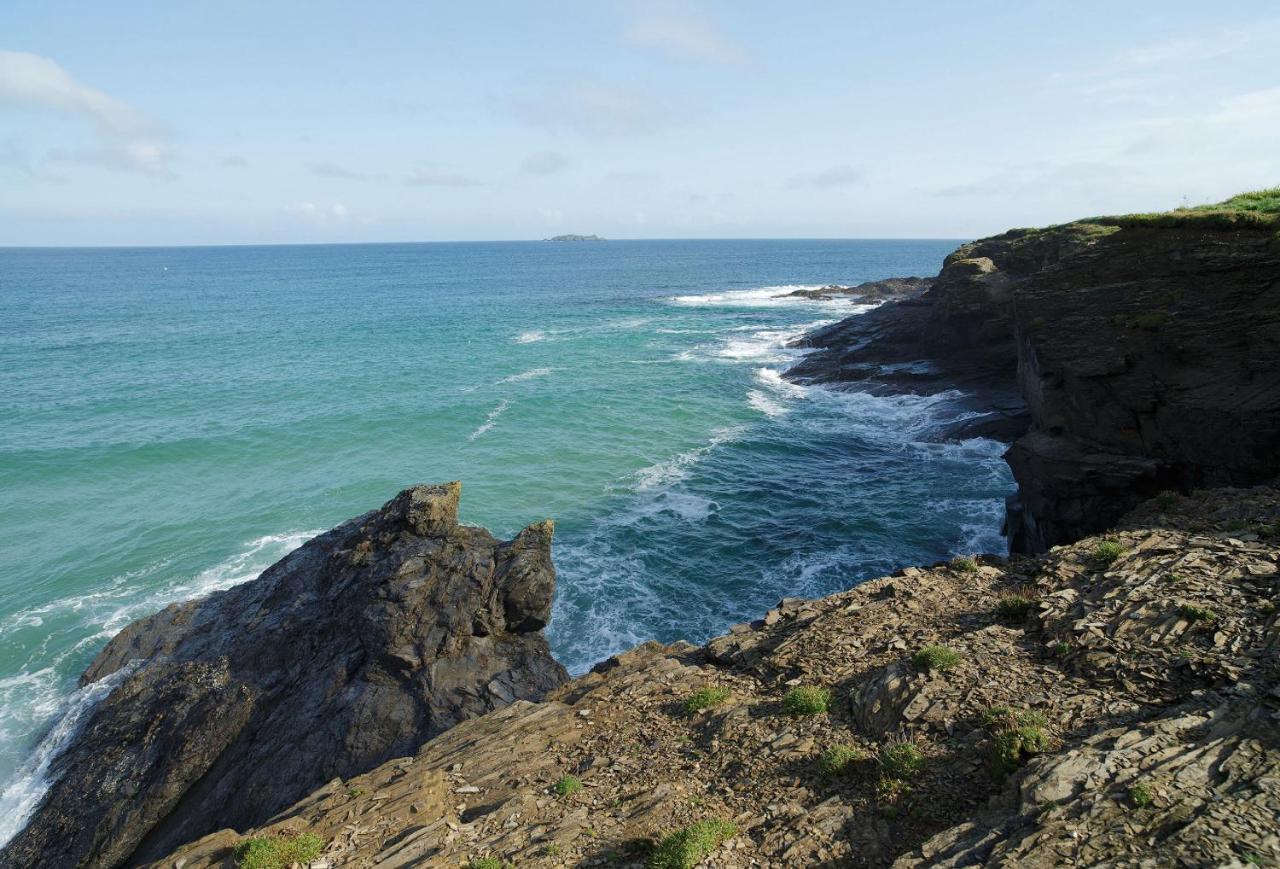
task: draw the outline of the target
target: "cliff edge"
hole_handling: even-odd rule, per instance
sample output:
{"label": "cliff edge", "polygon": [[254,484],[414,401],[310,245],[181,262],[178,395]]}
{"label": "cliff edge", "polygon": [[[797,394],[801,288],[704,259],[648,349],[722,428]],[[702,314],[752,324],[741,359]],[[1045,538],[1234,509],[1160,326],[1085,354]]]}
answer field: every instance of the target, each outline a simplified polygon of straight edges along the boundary
{"label": "cliff edge", "polygon": [[125,628],[101,652],[82,677],[87,684],[117,673],[118,683],[50,773],[56,781],[24,830],[0,854],[5,867],[112,867],[155,858],[194,838],[224,827],[246,828],[262,823],[331,778],[356,775],[407,752],[462,721],[519,700],[539,698],[567,680],[540,631],[549,618],[555,575],[550,556],[552,523],[531,524],[512,541],[500,543],[485,530],[458,524],[459,483],[408,488],[381,508],[345,523],[297,549],[249,583],[194,601],[176,604]]}
{"label": "cliff edge", "polygon": [[1280,192],[1279,188],[1234,197],[1216,205],[1167,213],[1094,218],[1044,229],[1021,229],[966,244],[949,256],[931,289],[807,335],[802,344],[816,349],[787,374],[803,382],[856,383],[860,389],[927,392],[960,387],[986,415],[950,434],[955,437],[985,435],[1014,441],[1007,457],[1019,489],[1009,505],[1007,524],[1012,552],[1036,553],[1108,529],[1135,504],[1162,491],[1259,483],[1280,474]]}
{"label": "cliff edge", "polygon": [[756,866],[1242,866],[1280,859],[1280,624],[1280,488],[1265,487],[1164,497],[1144,505],[1108,538],[1089,538],[1036,559],[958,561],[899,573],[820,600],[785,600],[758,622],[738,626],[704,646],[646,644],[602,664],[536,703],[521,703],[467,722],[363,776],[335,779],[258,829],[214,833],[153,864],[153,869],[232,867],[249,852],[305,845],[312,867],[485,866]]}

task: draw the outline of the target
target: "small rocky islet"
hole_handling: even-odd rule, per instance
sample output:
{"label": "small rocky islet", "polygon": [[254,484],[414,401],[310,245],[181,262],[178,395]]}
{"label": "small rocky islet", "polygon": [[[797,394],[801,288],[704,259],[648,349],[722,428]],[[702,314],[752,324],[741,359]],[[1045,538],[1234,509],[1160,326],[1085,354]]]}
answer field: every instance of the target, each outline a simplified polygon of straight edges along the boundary
{"label": "small rocky islet", "polygon": [[564,866],[1266,865],[1280,860],[1280,486],[1280,191],[1262,191],[1196,210],[1089,220],[973,241],[949,256],[938,276],[805,291],[884,303],[799,340],[810,351],[787,375],[799,382],[884,393],[964,390],[975,413],[947,436],[1005,439],[1018,488],[1006,510],[1012,555],[965,557],[880,578],[820,600],[792,600],[704,645],[646,643],[570,681],[542,639],[554,585],[550,522],[535,523],[508,543],[458,521],[459,486],[420,486],[306,544],[250,583],[145,618],[118,634],[85,673],[84,681],[119,680],[52,771],[57,779],[25,830],[0,853],[0,866]]}

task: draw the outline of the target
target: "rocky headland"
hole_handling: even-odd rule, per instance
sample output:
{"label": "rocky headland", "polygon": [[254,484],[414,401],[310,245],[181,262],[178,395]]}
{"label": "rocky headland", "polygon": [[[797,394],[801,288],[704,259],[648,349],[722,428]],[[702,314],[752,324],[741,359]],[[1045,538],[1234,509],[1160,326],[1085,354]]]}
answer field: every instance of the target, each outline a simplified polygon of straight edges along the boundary
{"label": "rocky headland", "polygon": [[931,287],[808,335],[798,344],[816,349],[787,375],[797,380],[892,392],[964,390],[978,415],[946,436],[990,436],[1014,441],[1007,457],[1019,487],[1009,504],[1008,523],[1012,551],[1034,553],[1107,529],[1137,503],[1161,491],[1259,483],[1280,475],[1280,193],[1275,190],[1243,195],[1213,206],[1163,214],[1094,218],[1045,229],[1022,229],[967,244],[949,256]]}
{"label": "rocky headland", "polygon": [[540,632],[549,618],[555,575],[550,556],[552,523],[533,524],[508,543],[458,521],[460,484],[409,488],[380,509],[356,518],[306,543],[250,583],[166,609],[121,630],[85,671],[85,684],[119,674],[120,681],[52,771],[57,780],[29,824],[0,854],[3,867],[112,867],[155,858],[192,839],[225,827],[244,829],[261,823],[334,777],[349,777],[416,750],[423,742],[463,721],[523,699],[538,699],[568,679]]}
{"label": "rocky headland", "polygon": [[630,866],[1242,866],[1280,863],[1280,337],[1280,191],[1263,191],[1200,210],[1090,220],[974,241],[948,257],[938,277],[818,290],[888,302],[801,339],[812,350],[788,375],[797,380],[879,392],[965,392],[975,414],[944,437],[1003,437],[1019,488],[1008,509],[1015,556],[983,556],[906,569],[820,600],[794,599],[702,646],[645,644],[569,681],[542,639],[554,585],[550,523],[533,524],[509,543],[458,522],[458,484],[416,488],[310,542],[246,585],[145,618],[120,632],[85,673],[85,681],[120,680],[53,771],[57,779],[29,825],[0,855],[0,866],[201,867]]}

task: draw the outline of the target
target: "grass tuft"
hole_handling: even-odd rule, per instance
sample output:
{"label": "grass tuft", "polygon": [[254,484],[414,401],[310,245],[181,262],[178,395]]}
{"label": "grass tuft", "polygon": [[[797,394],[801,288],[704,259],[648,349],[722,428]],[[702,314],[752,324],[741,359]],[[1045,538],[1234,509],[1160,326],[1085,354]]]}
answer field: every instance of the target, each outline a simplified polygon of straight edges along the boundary
{"label": "grass tuft", "polygon": [[957,556],[950,561],[949,565],[953,570],[963,573],[976,573],[980,567],[974,558],[967,556]]}
{"label": "grass tuft", "polygon": [[824,776],[833,777],[850,772],[854,766],[865,758],[865,754],[857,748],[846,745],[835,745],[823,751],[818,760],[819,769]]}
{"label": "grass tuft", "polygon": [[782,703],[783,711],[792,716],[806,716],[824,713],[828,710],[831,700],[831,692],[826,688],[814,686],[798,686],[787,693],[784,697]]}
{"label": "grass tuft", "polygon": [[961,655],[948,647],[935,645],[922,648],[913,655],[911,661],[914,667],[918,670],[926,672],[933,671],[943,672],[955,666],[961,659]]}
{"label": "grass tuft", "polygon": [[1034,604],[1035,600],[1031,593],[1023,589],[1002,592],[996,601],[995,612],[1000,618],[1010,621],[1020,621],[1024,620]]}
{"label": "grass tuft", "polygon": [[1145,783],[1139,782],[1132,785],[1128,790],[1129,799],[1136,808],[1144,808],[1149,806],[1153,803],[1154,799],[1153,795],[1149,787]]}
{"label": "grass tuft", "polygon": [[684,701],[683,707],[686,714],[692,715],[704,710],[718,705],[726,700],[730,695],[730,690],[720,687],[709,686],[699,690]]}
{"label": "grass tuft", "polygon": [[1094,557],[1099,561],[1105,564],[1110,564],[1116,561],[1124,552],[1124,548],[1120,542],[1115,540],[1103,540],[1096,544],[1093,551]]}
{"label": "grass tuft", "polygon": [[1182,604],[1178,610],[1179,615],[1185,619],[1194,623],[1199,622],[1214,622],[1217,618],[1217,614],[1210,608],[1189,604]]}
{"label": "grass tuft", "polygon": [[581,791],[583,787],[582,781],[576,777],[571,775],[565,775],[558,780],[553,786],[554,791],[560,798],[567,798]]}
{"label": "grass tuft", "polygon": [[992,735],[990,758],[991,773],[997,781],[1002,781],[1024,764],[1031,757],[1044,751],[1048,746],[1049,740],[1043,729],[1048,724],[1043,715],[1035,711],[1014,709],[1010,707],[1001,706],[989,709],[983,716],[983,723]]}
{"label": "grass tuft", "polygon": [[732,823],[717,819],[707,819],[695,823],[662,839],[653,851],[648,862],[649,869],[692,869],[700,863],[725,841],[737,834],[737,827]]}
{"label": "grass tuft", "polygon": [[877,757],[882,770],[883,778],[896,781],[903,781],[911,779],[921,771],[925,764],[925,757],[913,741],[895,740],[887,744],[879,753]]}
{"label": "grass tuft", "polygon": [[284,869],[294,863],[308,863],[320,856],[325,843],[319,836],[308,832],[302,832],[291,837],[269,836],[251,838],[241,843],[235,850],[234,854],[236,865],[242,869]]}

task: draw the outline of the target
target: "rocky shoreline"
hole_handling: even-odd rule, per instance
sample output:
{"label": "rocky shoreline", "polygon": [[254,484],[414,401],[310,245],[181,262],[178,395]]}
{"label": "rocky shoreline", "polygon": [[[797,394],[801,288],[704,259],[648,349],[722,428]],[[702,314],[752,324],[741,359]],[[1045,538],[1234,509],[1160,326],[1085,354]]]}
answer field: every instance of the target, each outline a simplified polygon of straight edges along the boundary
{"label": "rocky shoreline", "polygon": [[931,285],[806,336],[797,345],[815,349],[786,375],[794,380],[882,392],[934,393],[956,388],[965,394],[976,416],[943,436],[954,438],[985,436],[1013,442],[1007,456],[1019,489],[1008,505],[1006,525],[1012,552],[1035,553],[1109,529],[1130,508],[1161,491],[1260,483],[1280,475],[1280,244],[1273,224],[1199,219],[1191,217],[1141,221],[1101,218],[1040,230],[1017,230],[965,245],[949,256]]}
{"label": "rocky shoreline", "polygon": [[383,506],[311,540],[250,582],[199,600],[174,605],[123,629],[92,662],[81,681],[89,684],[131,668],[50,772],[57,780],[26,828],[0,853],[0,866],[127,866],[163,855],[184,843],[225,826],[255,826],[335,776],[352,776],[412,750],[456,724],[521,699],[538,699],[568,679],[540,632],[550,616],[554,580],[550,521],[531,525],[510,542],[498,542],[485,530],[458,524],[459,483],[410,488]]}
{"label": "rocky shoreline", "polygon": [[974,415],[941,436],[1002,438],[1019,487],[1006,518],[1014,553],[906,569],[817,601],[792,599],[701,647],[647,643],[570,681],[543,639],[554,587],[550,521],[533,524],[507,543],[458,521],[459,483],[409,488],[381,507],[316,538],[245,585],[163,610],[122,630],[87,669],[82,681],[119,680],[52,771],[55,782],[27,826],[0,854],[0,867],[460,866],[714,866],[1243,865],[1280,860],[1280,487],[1280,236],[1276,221],[1190,215],[1096,219],[1040,230],[1017,230],[960,247],[933,277],[803,291],[887,302],[799,340],[810,352],[786,375],[794,380],[881,393],[962,391]]}
{"label": "rocky shoreline", "polygon": [[[1237,866],[1280,858],[1280,661],[1276,601],[1280,576],[1280,489],[1268,487],[1173,496],[1144,505],[1108,538],[1090,538],[1037,559],[963,561],[911,568],[820,600],[785,600],[756,623],[740,625],[704,646],[644,644],[563,685],[540,703],[523,702],[467,722],[366,774],[330,782],[259,828],[211,834],[150,865],[156,869],[207,869],[231,865],[246,840],[290,842],[306,834],[325,844],[313,866],[691,866],[709,854],[713,866],[958,866],[981,865]],[[686,831],[720,831],[698,850]],[[666,862],[675,842],[693,862]]]}

